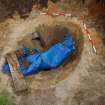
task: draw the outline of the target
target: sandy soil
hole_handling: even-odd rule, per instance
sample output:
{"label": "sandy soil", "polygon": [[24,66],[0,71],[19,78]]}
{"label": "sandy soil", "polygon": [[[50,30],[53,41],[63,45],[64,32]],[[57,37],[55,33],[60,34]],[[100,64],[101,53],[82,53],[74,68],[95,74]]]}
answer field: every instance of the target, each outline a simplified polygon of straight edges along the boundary
{"label": "sandy soil", "polygon": [[[35,32],[36,26],[37,28],[40,24],[44,24],[48,23],[51,24],[55,22],[72,22],[78,25],[82,30],[84,40],[83,49],[82,54],[81,52],[81,57],[78,63],[73,71],[68,73],[67,77],[61,81],[55,84],[49,85],[48,86],[49,82],[45,77],[42,85],[40,85],[40,82],[30,82],[33,83],[29,85],[31,91],[27,94],[18,96],[17,95],[13,93],[8,76],[5,75],[0,72],[0,77],[1,79],[0,86],[6,87],[16,98],[15,105],[94,105],[100,105],[98,104],[104,105],[105,103],[105,82],[104,84],[105,78],[105,54],[104,50],[105,48],[103,43],[100,37],[104,34],[103,33],[96,29],[94,25],[94,23],[89,17],[88,18],[86,14],[83,10],[78,12],[79,16],[84,15],[87,17],[85,21],[88,25],[89,30],[91,34],[91,37],[96,39],[97,40],[96,47],[98,52],[96,55],[93,51],[91,45],[88,41],[88,38],[86,34],[83,29],[83,27],[81,23],[81,21],[74,17],[71,19],[60,17],[55,17],[54,21],[52,18],[54,17],[40,16],[36,18],[34,17],[36,16],[31,16],[27,19],[26,20],[22,19],[10,19],[6,21],[7,22],[1,24],[2,27],[0,29],[4,33],[4,37],[2,36],[1,35],[0,42],[0,55],[2,59],[0,65],[1,63],[1,66],[4,61],[3,57],[4,57],[7,52],[9,52],[13,51],[18,48],[19,48],[18,43],[20,41],[26,36],[30,35]],[[35,81],[38,77],[39,79],[43,77],[40,73],[39,75],[34,77]],[[63,72],[61,76],[62,77],[63,76]]]}

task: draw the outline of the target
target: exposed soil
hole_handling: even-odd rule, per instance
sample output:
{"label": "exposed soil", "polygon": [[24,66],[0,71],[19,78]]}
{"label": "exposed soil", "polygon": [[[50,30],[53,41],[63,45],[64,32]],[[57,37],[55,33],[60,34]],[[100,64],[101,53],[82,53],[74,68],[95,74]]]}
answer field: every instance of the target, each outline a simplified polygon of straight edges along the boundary
{"label": "exposed soil", "polygon": [[[51,30],[50,34],[51,33],[59,33],[56,35],[61,35],[62,30],[59,31],[58,29],[63,27],[63,29],[67,29],[72,35],[76,43],[77,50],[75,54],[72,56],[70,60],[69,59],[57,70],[53,70],[39,73],[39,74],[26,78],[27,82],[28,85],[30,90],[28,94],[17,96],[13,91],[11,87],[10,80],[9,76],[5,75],[0,72],[0,77],[1,79],[0,84],[0,88],[5,87],[16,99],[14,103],[16,105],[94,105],[100,105],[98,104],[104,105],[105,103],[105,82],[104,84],[105,78],[105,47],[103,42],[102,39],[104,39],[104,31],[102,31],[102,27],[98,28],[100,25],[95,22],[87,12],[87,8],[83,8],[81,3],[79,6],[78,6],[74,4],[68,6],[68,4],[64,4],[60,3],[62,4],[58,4],[61,8],[57,9],[60,10],[66,10],[70,11],[74,14],[78,13],[78,17],[81,17],[81,15],[85,17],[85,22],[87,25],[91,34],[91,37],[95,39],[96,43],[95,44],[97,50],[97,54],[94,53],[91,45],[86,34],[83,29],[82,20],[78,18],[72,17],[72,18],[41,16],[35,16],[33,11],[27,19],[22,19],[17,16],[13,19],[6,19],[6,21],[1,23],[0,26],[0,57],[2,58],[0,61],[0,68],[4,61],[4,56],[9,52],[14,51],[22,46],[21,40],[22,42],[24,38],[25,39],[24,44],[29,47],[33,48],[34,46],[34,40],[32,43],[31,38],[31,36],[35,35],[35,31],[39,31],[45,34],[50,32],[48,31]],[[56,7],[58,5],[50,4],[49,6],[52,11],[52,6]],[[44,23],[45,27],[42,27]],[[56,31],[56,27],[58,28]],[[40,46],[36,46],[34,47],[38,47]],[[0,18],[3,19],[3,17]],[[39,29],[40,27],[41,31]],[[46,29],[49,28],[49,30]]]}
{"label": "exposed soil", "polygon": [[[48,88],[55,85],[55,84],[61,82],[59,81],[63,80],[68,77],[70,72],[74,70],[79,61],[81,57],[81,55],[83,48],[84,42],[83,35],[82,31],[79,26],[70,22],[67,23],[63,21],[61,24],[61,22],[57,22],[55,18],[54,21],[56,22],[50,25],[46,26],[48,24],[47,22],[45,26],[43,25],[38,27],[38,31],[40,31],[40,34],[44,34],[45,38],[46,36],[47,42],[46,40],[47,44],[47,47],[43,48],[42,51],[46,50],[52,45],[55,43],[60,42],[58,41],[62,40],[64,34],[65,35],[69,33],[71,33],[72,36],[75,42],[76,47],[76,51],[71,57],[66,60],[64,64],[57,69],[59,70],[50,70],[45,72],[45,71],[40,73],[36,75],[31,77],[31,78],[29,77],[28,81],[31,87],[35,89],[41,89]],[[31,46],[28,45],[27,41],[23,42],[25,45],[31,48],[38,48],[36,47],[35,47],[32,41],[33,40],[30,40]],[[27,37],[28,41],[30,37]],[[47,79],[47,83],[46,81]],[[50,22],[51,24],[51,21]]]}

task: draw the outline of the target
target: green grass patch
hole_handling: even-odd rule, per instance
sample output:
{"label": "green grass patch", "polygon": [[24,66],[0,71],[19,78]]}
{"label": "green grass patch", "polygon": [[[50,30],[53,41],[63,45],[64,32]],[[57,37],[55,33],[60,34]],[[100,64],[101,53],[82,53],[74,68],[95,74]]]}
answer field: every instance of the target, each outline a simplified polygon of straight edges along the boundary
{"label": "green grass patch", "polygon": [[14,100],[14,97],[5,89],[0,89],[0,105],[15,105],[13,104]]}

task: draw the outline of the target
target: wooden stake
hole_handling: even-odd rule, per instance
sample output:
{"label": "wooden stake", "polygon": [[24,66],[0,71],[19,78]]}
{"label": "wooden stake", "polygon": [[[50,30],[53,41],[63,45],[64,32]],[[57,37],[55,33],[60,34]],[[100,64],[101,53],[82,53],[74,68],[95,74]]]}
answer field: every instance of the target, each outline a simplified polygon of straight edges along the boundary
{"label": "wooden stake", "polygon": [[19,68],[20,70],[20,67],[17,57],[15,53],[10,53],[12,54],[9,54],[6,56],[8,64],[9,64],[11,76],[12,76],[13,84],[15,92],[20,92],[25,91],[29,88],[27,88],[27,84],[26,83],[23,75],[21,74]]}

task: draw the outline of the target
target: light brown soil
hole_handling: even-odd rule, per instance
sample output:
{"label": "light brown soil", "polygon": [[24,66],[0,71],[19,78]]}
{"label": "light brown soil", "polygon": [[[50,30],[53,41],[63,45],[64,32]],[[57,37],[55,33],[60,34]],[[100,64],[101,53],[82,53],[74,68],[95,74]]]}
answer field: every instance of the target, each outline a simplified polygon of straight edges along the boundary
{"label": "light brown soil", "polygon": [[[4,39],[1,35],[0,41],[0,45],[1,47],[0,54],[2,58],[7,52],[9,52],[13,51],[20,47],[20,45],[18,45],[18,41],[20,42],[24,37],[28,37],[28,35],[30,35],[35,32],[36,27],[39,27],[40,24],[47,24],[51,26],[55,25],[53,24],[58,24],[66,26],[70,29],[73,34],[74,38],[81,39],[75,42],[77,43],[78,49],[76,59],[64,68],[65,67],[58,68],[61,70],[53,71],[42,72],[37,75],[27,78],[27,83],[29,84],[30,90],[28,94],[24,95],[16,96],[16,100],[15,105],[93,105],[91,104],[98,105],[100,104],[104,105],[105,95],[105,83],[104,85],[105,77],[105,54],[104,49],[105,49],[101,36],[103,36],[103,33],[98,30],[96,30],[95,26],[92,20],[86,15],[87,13],[80,9],[80,11],[78,11],[78,16],[85,15],[86,18],[85,21],[88,26],[92,38],[94,38],[98,40],[96,46],[98,53],[99,54],[95,54],[92,49],[91,45],[88,41],[88,38],[82,27],[81,21],[74,17],[69,19],[67,18],[59,17],[39,16],[38,18],[34,18],[34,15],[29,17],[25,20],[21,19],[10,19],[6,21],[7,22],[1,24],[2,28],[0,28],[1,32],[3,33],[5,32],[4,36],[5,35]],[[7,89],[12,93],[10,94],[14,94],[10,85],[10,81],[8,80],[8,76],[5,75],[1,73],[0,74],[1,79],[0,86],[7,87]],[[78,10],[77,6],[76,5],[76,10]],[[70,6],[75,9],[75,7]],[[1,64],[3,60],[2,60],[0,64]],[[72,9],[69,10],[72,11]]]}

